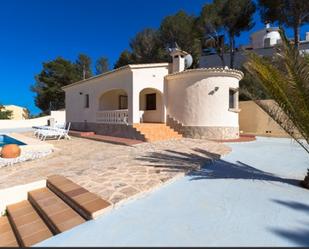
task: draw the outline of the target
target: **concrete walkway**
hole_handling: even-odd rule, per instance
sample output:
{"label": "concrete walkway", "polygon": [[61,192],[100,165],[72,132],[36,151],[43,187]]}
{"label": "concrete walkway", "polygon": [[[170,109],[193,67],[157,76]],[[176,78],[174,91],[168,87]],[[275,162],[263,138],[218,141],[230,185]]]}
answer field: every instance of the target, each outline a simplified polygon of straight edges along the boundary
{"label": "concrete walkway", "polygon": [[[303,179],[306,170],[309,166],[309,157],[301,148],[288,139],[258,138],[257,141],[237,144],[228,144],[233,148],[233,152],[221,159],[208,164],[201,170],[178,180],[161,188],[157,191],[143,198],[128,203],[104,215],[96,220],[92,221],[38,244],[38,246],[309,246],[309,190],[298,187],[296,179]],[[165,159],[172,163],[172,158]],[[179,160],[175,157],[175,164]]]}

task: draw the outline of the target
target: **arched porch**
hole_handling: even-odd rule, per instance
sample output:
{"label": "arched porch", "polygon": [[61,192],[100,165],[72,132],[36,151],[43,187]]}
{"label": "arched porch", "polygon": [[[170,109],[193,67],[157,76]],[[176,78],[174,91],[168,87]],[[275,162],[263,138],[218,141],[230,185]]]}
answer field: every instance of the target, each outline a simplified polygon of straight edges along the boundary
{"label": "arched porch", "polygon": [[164,102],[163,95],[159,90],[152,88],[145,88],[139,92],[139,108],[140,122],[143,123],[163,123],[164,121]]}
{"label": "arched porch", "polygon": [[117,123],[121,124],[125,123],[125,125],[128,121],[128,96],[127,92],[123,89],[113,89],[107,91],[100,95],[98,102],[97,118],[97,122],[104,123]]}

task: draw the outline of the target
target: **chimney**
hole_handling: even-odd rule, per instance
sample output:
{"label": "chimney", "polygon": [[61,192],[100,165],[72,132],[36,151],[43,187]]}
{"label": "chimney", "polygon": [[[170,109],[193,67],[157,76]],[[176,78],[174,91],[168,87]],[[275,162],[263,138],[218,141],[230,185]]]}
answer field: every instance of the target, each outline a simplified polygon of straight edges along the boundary
{"label": "chimney", "polygon": [[170,49],[170,55],[172,58],[172,73],[180,72],[185,70],[185,56],[189,54],[188,53],[184,51],[183,51],[179,48],[177,44],[176,45],[174,48]]}

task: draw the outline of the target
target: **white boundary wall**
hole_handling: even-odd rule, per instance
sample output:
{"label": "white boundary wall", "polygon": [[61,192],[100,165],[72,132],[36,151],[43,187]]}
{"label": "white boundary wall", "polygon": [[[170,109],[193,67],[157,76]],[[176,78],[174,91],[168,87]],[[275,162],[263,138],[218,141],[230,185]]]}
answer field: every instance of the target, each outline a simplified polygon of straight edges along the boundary
{"label": "white boundary wall", "polygon": [[26,128],[30,128],[33,126],[38,126],[47,125],[48,119],[53,118],[54,118],[56,123],[64,123],[65,121],[65,110],[61,111],[51,111],[51,115],[43,117],[31,119],[21,120],[0,120],[0,130],[3,129],[7,129]]}

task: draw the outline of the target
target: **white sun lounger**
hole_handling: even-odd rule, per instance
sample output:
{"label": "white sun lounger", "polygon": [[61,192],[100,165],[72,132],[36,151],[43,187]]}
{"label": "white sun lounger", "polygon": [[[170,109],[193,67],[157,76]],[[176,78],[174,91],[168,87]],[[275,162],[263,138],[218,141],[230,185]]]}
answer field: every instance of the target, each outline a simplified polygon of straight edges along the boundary
{"label": "white sun lounger", "polygon": [[64,122],[63,124],[55,124],[55,126],[53,127],[45,125],[46,126],[35,126],[31,127],[35,129],[34,132],[34,136],[37,137],[42,130],[50,130],[65,129],[66,126]]}
{"label": "white sun lounger", "polygon": [[50,129],[42,129],[37,131],[37,135],[40,140],[46,140],[46,138],[57,138],[59,141],[63,136],[63,138],[70,139],[71,139],[69,135],[68,135],[71,123],[69,121],[67,129],[54,128]]}

